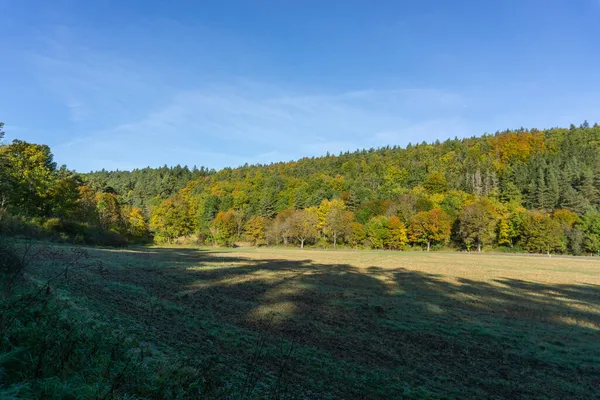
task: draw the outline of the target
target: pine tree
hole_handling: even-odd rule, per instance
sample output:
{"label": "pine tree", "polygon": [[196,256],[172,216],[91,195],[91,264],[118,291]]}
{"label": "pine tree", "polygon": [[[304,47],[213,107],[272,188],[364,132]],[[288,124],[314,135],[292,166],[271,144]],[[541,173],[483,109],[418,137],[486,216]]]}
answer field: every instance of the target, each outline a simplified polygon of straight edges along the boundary
{"label": "pine tree", "polygon": [[560,195],[559,203],[560,208],[566,209],[574,212],[580,214],[584,212],[587,202],[583,195],[575,190],[571,185],[567,185],[562,191]]}
{"label": "pine tree", "polygon": [[592,172],[587,170],[582,173],[579,184],[577,189],[590,204],[598,204],[598,191],[594,184],[594,176]]}
{"label": "pine tree", "polygon": [[541,208],[548,210],[553,210],[558,202],[559,198],[559,186],[557,176],[553,168],[547,168],[545,175],[545,181],[544,192],[542,201]]}
{"label": "pine tree", "polygon": [[516,202],[521,203],[522,199],[522,194],[514,182],[507,180],[502,182],[500,186],[501,186],[500,199],[505,202]]}
{"label": "pine tree", "polygon": [[260,216],[265,218],[270,219],[274,218],[276,214],[275,205],[275,196],[273,192],[269,192],[263,196],[260,202]]}
{"label": "pine tree", "polygon": [[535,185],[535,196],[533,206],[538,209],[544,209],[547,203],[546,196],[547,192],[545,176],[544,171],[540,168],[537,173],[537,177]]}

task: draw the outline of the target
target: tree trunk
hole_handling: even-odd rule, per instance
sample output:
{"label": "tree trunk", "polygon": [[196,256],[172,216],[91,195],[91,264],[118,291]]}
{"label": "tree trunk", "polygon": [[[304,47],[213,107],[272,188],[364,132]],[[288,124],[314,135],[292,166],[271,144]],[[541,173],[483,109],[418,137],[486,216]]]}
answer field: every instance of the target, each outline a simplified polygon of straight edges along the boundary
{"label": "tree trunk", "polygon": [[334,240],[334,249],[336,249],[337,239],[337,235],[335,232],[333,236]]}
{"label": "tree trunk", "polygon": [[478,242],[478,253],[481,253],[481,242]]}
{"label": "tree trunk", "polygon": [[427,240],[427,252],[431,251],[430,250],[431,245],[431,241],[429,240]]}
{"label": "tree trunk", "polygon": [[301,249],[303,249],[304,245],[304,243],[305,239],[301,239]]}

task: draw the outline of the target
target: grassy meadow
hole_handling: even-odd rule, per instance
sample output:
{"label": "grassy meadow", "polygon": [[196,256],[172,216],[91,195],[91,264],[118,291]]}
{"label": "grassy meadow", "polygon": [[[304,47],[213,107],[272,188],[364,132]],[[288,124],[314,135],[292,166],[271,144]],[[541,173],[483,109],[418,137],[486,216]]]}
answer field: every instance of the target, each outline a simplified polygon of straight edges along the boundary
{"label": "grassy meadow", "polygon": [[[600,260],[592,258],[446,253],[305,250],[261,248],[214,249],[210,248],[158,247],[121,250],[87,249],[91,258],[102,263],[73,272],[56,291],[75,308],[131,334],[143,337],[150,352],[175,357],[202,365],[204,386],[211,388],[206,397],[316,399],[483,398],[588,399],[600,396]],[[52,276],[54,266],[41,264],[31,272],[41,280]]]}

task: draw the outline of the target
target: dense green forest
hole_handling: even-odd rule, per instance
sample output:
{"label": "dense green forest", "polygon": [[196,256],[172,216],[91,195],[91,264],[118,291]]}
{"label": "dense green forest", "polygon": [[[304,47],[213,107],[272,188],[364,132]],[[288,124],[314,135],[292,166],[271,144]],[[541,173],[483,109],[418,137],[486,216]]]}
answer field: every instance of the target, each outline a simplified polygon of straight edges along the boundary
{"label": "dense green forest", "polygon": [[216,171],[203,168],[198,169],[194,167],[191,171],[187,166],[183,167],[178,165],[174,167],[165,166],[158,168],[146,168],[129,171],[99,171],[86,174],[84,179],[95,192],[106,192],[119,194],[121,202],[135,207],[148,208],[159,204],[163,200],[179,191],[191,180],[206,176]]}
{"label": "dense green forest", "polygon": [[451,248],[473,250],[488,248],[541,253],[596,254],[600,248],[600,126],[584,123],[578,127],[506,131],[490,135],[431,143],[409,144],[406,148],[388,147],[302,159],[293,162],[225,168],[219,171],[181,167],[78,174],[63,167],[58,168],[48,147],[15,140],[0,147],[1,229],[15,233],[27,232],[95,244],[124,244],[129,241],[189,241],[227,246],[243,241],[258,245],[314,245],[322,247],[350,246],[356,248],[407,249]]}

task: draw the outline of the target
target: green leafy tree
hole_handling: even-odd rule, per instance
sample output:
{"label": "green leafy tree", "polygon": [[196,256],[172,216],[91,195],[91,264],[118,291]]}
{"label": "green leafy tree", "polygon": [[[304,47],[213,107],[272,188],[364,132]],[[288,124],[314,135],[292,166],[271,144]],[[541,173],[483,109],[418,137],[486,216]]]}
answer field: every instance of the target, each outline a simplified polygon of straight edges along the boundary
{"label": "green leafy tree", "polygon": [[519,242],[522,234],[522,230],[523,218],[525,210],[522,206],[518,206],[503,214],[498,221],[497,232],[497,245],[513,247]]}
{"label": "green leafy tree", "polygon": [[65,169],[58,170],[49,146],[33,144],[18,140],[14,140],[12,144],[0,147],[0,157],[5,165],[4,180],[8,184],[2,197],[2,201],[5,207],[10,207],[17,213],[32,216],[48,217],[53,216],[63,216],[68,213],[75,204],[77,196],[77,183],[74,175]]}
{"label": "green leafy tree", "polygon": [[588,252],[594,254],[598,253],[600,250],[600,213],[596,211],[585,213],[582,219],[583,237],[584,235],[583,241],[584,249]]}
{"label": "green leafy tree", "polygon": [[494,229],[496,226],[496,213],[490,202],[485,200],[480,200],[464,207],[459,216],[459,233],[469,251],[473,245],[477,245],[477,251],[480,252],[483,245],[491,243],[494,237]]}
{"label": "green leafy tree", "polygon": [[545,253],[549,254],[556,251],[564,251],[566,247],[562,228],[559,222],[552,219],[549,214],[539,211],[527,211],[524,216],[523,221],[523,234],[522,238],[523,246],[527,251],[535,253]]}
{"label": "green leafy tree", "polygon": [[389,218],[384,216],[377,216],[370,219],[365,226],[365,231],[367,239],[370,243],[372,248],[379,249],[383,249],[387,244],[389,240],[390,236],[389,222]]}
{"label": "green leafy tree", "polygon": [[185,200],[180,194],[164,201],[152,210],[152,215],[150,219],[150,226],[154,231],[159,239],[163,239],[170,243],[176,238],[188,235],[192,233],[194,228],[192,216],[190,212],[189,207]]}
{"label": "green leafy tree", "polygon": [[582,255],[584,248],[584,233],[580,226],[575,226],[566,233],[567,239],[567,247],[570,253],[574,255]]}

